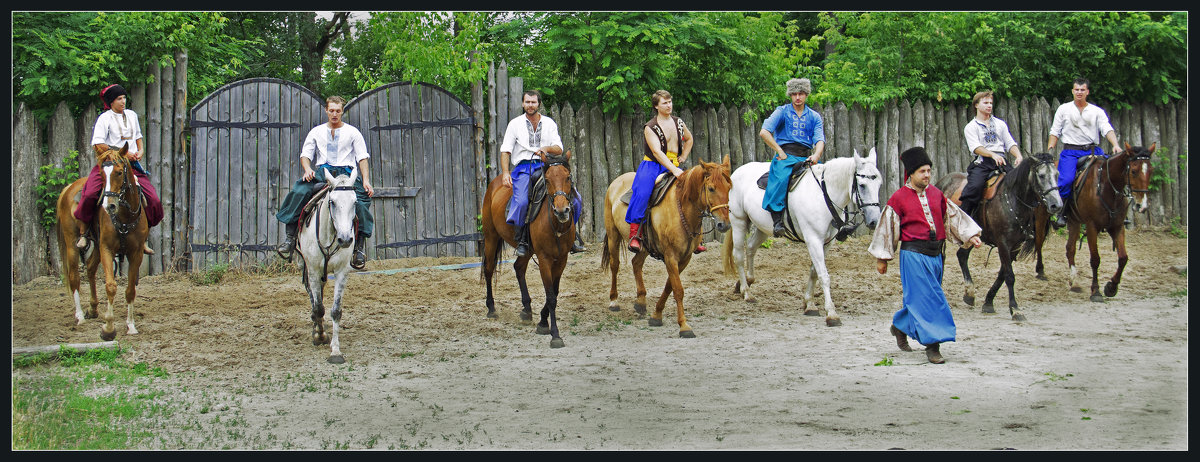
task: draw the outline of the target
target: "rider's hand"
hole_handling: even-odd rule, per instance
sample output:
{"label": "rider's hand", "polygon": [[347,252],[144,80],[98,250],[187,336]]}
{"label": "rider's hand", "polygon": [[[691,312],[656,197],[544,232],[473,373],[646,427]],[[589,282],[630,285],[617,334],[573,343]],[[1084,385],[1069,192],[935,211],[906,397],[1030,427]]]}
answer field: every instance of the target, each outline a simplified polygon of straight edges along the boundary
{"label": "rider's hand", "polygon": [[675,166],[671,172],[677,179],[684,173],[684,172],[685,171],[680,168],[676,167]]}
{"label": "rider's hand", "polygon": [[368,196],[372,197],[374,196],[374,192],[373,188],[370,183],[369,180],[364,180],[363,184],[364,188],[368,194]]}
{"label": "rider's hand", "polygon": [[776,160],[786,160],[787,156],[783,151],[780,151],[775,157]]}
{"label": "rider's hand", "polygon": [[504,173],[501,178],[503,186],[511,188],[513,185],[513,181],[510,173]]}
{"label": "rider's hand", "polygon": [[982,243],[979,237],[980,236],[973,236],[968,242],[968,244],[973,246],[973,247],[977,248],[981,247]]}
{"label": "rider's hand", "polygon": [[305,168],[304,171],[303,177],[304,181],[312,181],[315,176],[315,171],[310,168]]}
{"label": "rider's hand", "polygon": [[1006,164],[1004,157],[1000,155],[993,155],[992,158],[997,166],[1002,166]]}

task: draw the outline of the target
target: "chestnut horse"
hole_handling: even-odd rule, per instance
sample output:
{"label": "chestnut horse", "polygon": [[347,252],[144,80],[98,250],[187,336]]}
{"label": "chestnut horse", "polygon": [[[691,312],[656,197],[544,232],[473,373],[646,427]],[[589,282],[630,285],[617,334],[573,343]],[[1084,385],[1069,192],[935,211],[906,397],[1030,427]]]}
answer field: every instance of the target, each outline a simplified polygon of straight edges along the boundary
{"label": "chestnut horse", "polygon": [[[1057,188],[1057,173],[1052,156],[1048,153],[1032,154],[997,181],[995,196],[980,203],[972,216],[981,228],[981,239],[985,244],[996,247],[1001,265],[996,278],[988,291],[982,307],[982,313],[995,313],[993,301],[1002,284],[1007,287],[1011,320],[1016,321],[1026,321],[1015,299],[1013,261],[1027,257],[1035,250],[1033,225],[1035,209],[1042,207],[1057,212],[1062,208],[1062,201]],[[942,177],[936,185],[951,200],[957,205],[961,203],[959,198],[967,177],[959,171]],[[963,299],[967,305],[974,305],[975,297],[974,287],[968,264],[972,246],[957,250],[958,261],[966,284]]]}
{"label": "chestnut horse", "polygon": [[90,309],[85,313],[80,307],[79,282],[80,251],[75,245],[79,224],[73,213],[78,201],[77,197],[87,180],[86,176],[75,181],[61,191],[56,206],[58,241],[63,268],[74,301],[77,324],[82,324],[85,319],[97,318],[96,269],[103,263],[107,298],[108,302],[100,335],[103,340],[112,340],[116,336],[113,307],[117,286],[115,271],[116,259],[124,255],[128,262],[127,272],[128,280],[125,295],[127,311],[127,335],[138,334],[134,321],[134,303],[144,247],[149,228],[140,187],[126,158],[127,146],[118,150],[111,149],[97,155],[97,162],[101,167],[106,182],[99,206],[105,213],[97,214],[90,227],[96,236],[95,248],[87,257],[87,275],[91,289]]}
{"label": "chestnut horse", "polygon": [[[514,261],[514,268],[522,297],[523,310],[520,314],[521,320],[531,320],[531,300],[524,275],[530,259],[536,255],[545,293],[545,301],[536,333],[551,335],[551,348],[565,347],[557,326],[556,307],[560,281],[576,234],[571,200],[572,188],[569,162],[572,153],[568,151],[558,157],[539,154],[543,163],[542,173],[545,183],[546,198],[528,225],[532,252]],[[481,278],[486,280],[486,294],[487,318],[498,318],[494,306],[492,280],[502,249],[501,240],[516,248],[515,227],[506,222],[506,209],[513,192],[511,187],[503,186],[502,174],[492,179],[484,196],[481,214],[483,241],[483,260],[481,268]]]}
{"label": "chestnut horse", "polygon": [[[723,234],[729,229],[728,197],[732,186],[730,160],[728,154],[720,164],[703,162],[685,171],[667,191],[659,204],[651,207],[647,211],[651,226],[643,227],[661,252],[668,276],[663,292],[657,303],[655,312],[648,320],[649,326],[661,326],[663,311],[668,297],[673,293],[676,304],[680,338],[694,338],[695,334],[686,321],[683,302],[684,292],[680,274],[687,266],[700,239],[701,214],[711,216],[717,221],[716,229]],[[601,267],[611,270],[610,310],[618,311],[617,277],[622,243],[628,238],[629,226],[624,219],[628,205],[619,199],[631,187],[635,173],[630,171],[616,178],[607,189],[605,208],[605,242],[601,257]],[[646,290],[643,282],[642,267],[648,254],[647,245],[634,256],[631,262],[637,286],[637,298],[633,307],[640,316],[646,312]]]}
{"label": "chestnut horse", "polygon": [[[1072,292],[1082,292],[1076,281],[1077,271],[1075,255],[1080,234],[1080,226],[1085,225],[1092,271],[1091,302],[1101,302],[1116,295],[1122,274],[1128,260],[1125,244],[1124,220],[1127,214],[1131,198],[1136,205],[1138,213],[1144,212],[1148,207],[1149,182],[1152,172],[1151,157],[1157,147],[1155,142],[1148,148],[1126,144],[1123,152],[1106,159],[1098,158],[1077,175],[1072,195],[1065,208],[1068,239],[1066,246],[1066,254],[1069,266],[1068,286]],[[1101,230],[1109,234],[1118,257],[1118,266],[1115,274],[1105,286],[1104,295],[1100,294],[1097,274],[1100,261],[1097,239]],[[1045,280],[1042,251],[1049,215],[1044,209],[1039,209],[1037,218],[1036,263],[1037,278]]]}

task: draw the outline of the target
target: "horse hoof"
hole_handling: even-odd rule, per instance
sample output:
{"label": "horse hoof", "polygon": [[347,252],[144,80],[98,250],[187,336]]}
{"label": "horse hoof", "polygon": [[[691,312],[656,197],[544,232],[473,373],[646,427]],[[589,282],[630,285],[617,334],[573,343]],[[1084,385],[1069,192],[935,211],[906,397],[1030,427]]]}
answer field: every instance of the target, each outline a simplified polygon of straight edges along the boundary
{"label": "horse hoof", "polygon": [[608,306],[608,310],[615,312],[620,311],[620,307],[619,304],[613,303]]}
{"label": "horse hoof", "polygon": [[971,296],[964,296],[963,299],[964,303],[968,305],[969,306],[974,306],[975,301],[975,297]]}
{"label": "horse hoof", "polygon": [[532,317],[531,312],[524,312],[524,311],[520,313],[520,319],[523,321],[531,321]]}
{"label": "horse hoof", "polygon": [[1040,273],[1035,276],[1036,279],[1044,281],[1048,281],[1048,279],[1044,274]]}
{"label": "horse hoof", "polygon": [[1110,282],[1106,283],[1104,293],[1105,297],[1112,297],[1116,295],[1118,290],[1118,286],[1114,284],[1110,281]]}
{"label": "horse hoof", "polygon": [[1079,287],[1071,287],[1069,290],[1072,292],[1077,293],[1081,293],[1084,291]]}
{"label": "horse hoof", "polygon": [[982,313],[990,314],[994,314],[995,313],[994,306],[990,303],[985,303],[982,307]]}
{"label": "horse hoof", "polygon": [[327,358],[327,362],[333,364],[342,364],[346,361],[342,355],[332,355]]}
{"label": "horse hoof", "polygon": [[550,334],[551,332],[550,328],[547,326],[542,326],[538,325],[536,329],[536,333],[542,335]]}
{"label": "horse hoof", "polygon": [[106,331],[102,328],[100,335],[101,339],[105,341],[110,341],[114,339],[116,334],[115,329],[111,331]]}
{"label": "horse hoof", "polygon": [[655,327],[659,327],[663,325],[663,323],[661,319],[657,319],[652,317],[648,319],[648,322],[649,326]]}
{"label": "horse hoof", "polygon": [[748,303],[757,303],[757,301],[755,297],[751,296],[746,298],[745,297],[745,302]]}
{"label": "horse hoof", "polygon": [[1012,320],[1015,322],[1022,322],[1027,321],[1026,317],[1023,314],[1019,313],[1013,313],[1012,316]]}
{"label": "horse hoof", "polygon": [[687,330],[683,331],[679,331],[679,337],[682,338],[695,338],[696,336],[692,330]]}
{"label": "horse hoof", "polygon": [[486,314],[486,318],[493,319],[498,319],[498,314],[497,314],[494,312],[489,312]]}
{"label": "horse hoof", "polygon": [[[643,303],[637,303],[635,302],[633,306],[635,312],[640,315],[645,315],[646,313],[646,305]],[[660,324],[661,326],[661,320],[660,322],[659,326]]]}
{"label": "horse hoof", "polygon": [[1090,299],[1092,302],[1103,303],[1105,302],[1105,298],[1101,295],[1097,293],[1090,295]]}
{"label": "horse hoof", "polygon": [[827,327],[837,327],[842,325],[842,323],[839,318],[828,318],[827,317],[826,322]]}
{"label": "horse hoof", "polygon": [[565,346],[565,342],[560,338],[553,338],[550,343],[551,348],[556,348],[554,349],[566,347]]}
{"label": "horse hoof", "polygon": [[820,316],[820,310],[818,309],[807,309],[803,312],[805,316]]}

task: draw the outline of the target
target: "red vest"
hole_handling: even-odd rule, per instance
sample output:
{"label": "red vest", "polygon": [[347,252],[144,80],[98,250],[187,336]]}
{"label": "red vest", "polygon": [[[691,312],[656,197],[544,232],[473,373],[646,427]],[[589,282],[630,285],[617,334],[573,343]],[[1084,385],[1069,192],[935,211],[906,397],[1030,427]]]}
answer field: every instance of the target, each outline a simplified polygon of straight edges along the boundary
{"label": "red vest", "polygon": [[[900,241],[929,240],[929,225],[926,219],[919,198],[914,190],[906,186],[901,186],[889,199],[887,203],[899,216],[900,224]],[[946,238],[944,219],[947,207],[947,200],[943,193],[931,184],[924,189],[936,230],[937,239],[942,240]]]}

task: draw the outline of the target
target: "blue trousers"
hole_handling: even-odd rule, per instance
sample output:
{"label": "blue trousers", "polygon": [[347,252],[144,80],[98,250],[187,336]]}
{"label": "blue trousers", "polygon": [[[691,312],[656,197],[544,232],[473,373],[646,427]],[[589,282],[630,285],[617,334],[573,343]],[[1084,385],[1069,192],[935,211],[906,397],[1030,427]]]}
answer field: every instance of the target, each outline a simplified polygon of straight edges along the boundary
{"label": "blue trousers", "polygon": [[[513,182],[513,193],[507,206],[506,223],[518,227],[525,226],[524,222],[529,205],[529,189],[531,185],[533,173],[542,168],[543,163],[539,161],[519,163],[512,171],[510,175]],[[579,223],[582,210],[581,196],[572,183],[572,206],[575,223]]]}
{"label": "blue trousers", "polygon": [[949,305],[942,288],[942,279],[944,266],[942,256],[928,256],[917,252],[901,249],[899,255],[899,266],[903,295],[903,307],[893,315],[893,324],[901,331],[923,345],[928,345],[955,340],[956,328]]}
{"label": "blue trousers", "polygon": [[[340,173],[349,173],[349,167],[338,167],[322,164],[313,169],[316,173],[312,181],[297,180],[294,184],[292,189],[282,202],[276,216],[279,221],[288,224],[297,223],[300,213],[304,206],[318,190],[317,183],[326,182],[325,169],[330,169],[330,173],[336,176]],[[366,191],[360,174],[356,179],[354,185],[357,198],[356,207],[356,215],[359,221],[360,228],[359,230],[364,237],[370,237],[373,233],[373,216],[370,210],[370,206],[372,199]]]}
{"label": "blue trousers", "polygon": [[789,154],[783,161],[772,155],[767,185],[763,200],[762,207],[766,210],[774,212],[782,212],[786,204],[786,198],[789,179],[795,165],[807,161],[808,157],[804,157]]}
{"label": "blue trousers", "polygon": [[631,188],[632,192],[625,218],[627,223],[642,223],[644,219],[650,197],[653,191],[655,181],[660,175],[669,171],[655,160],[643,160],[636,171]]}
{"label": "blue trousers", "polygon": [[1077,163],[1080,158],[1090,155],[1095,155],[1107,157],[1101,148],[1097,146],[1090,151],[1080,150],[1069,150],[1065,149],[1059,154],[1058,171],[1058,188],[1061,197],[1065,204],[1071,193],[1072,184],[1075,180]]}

